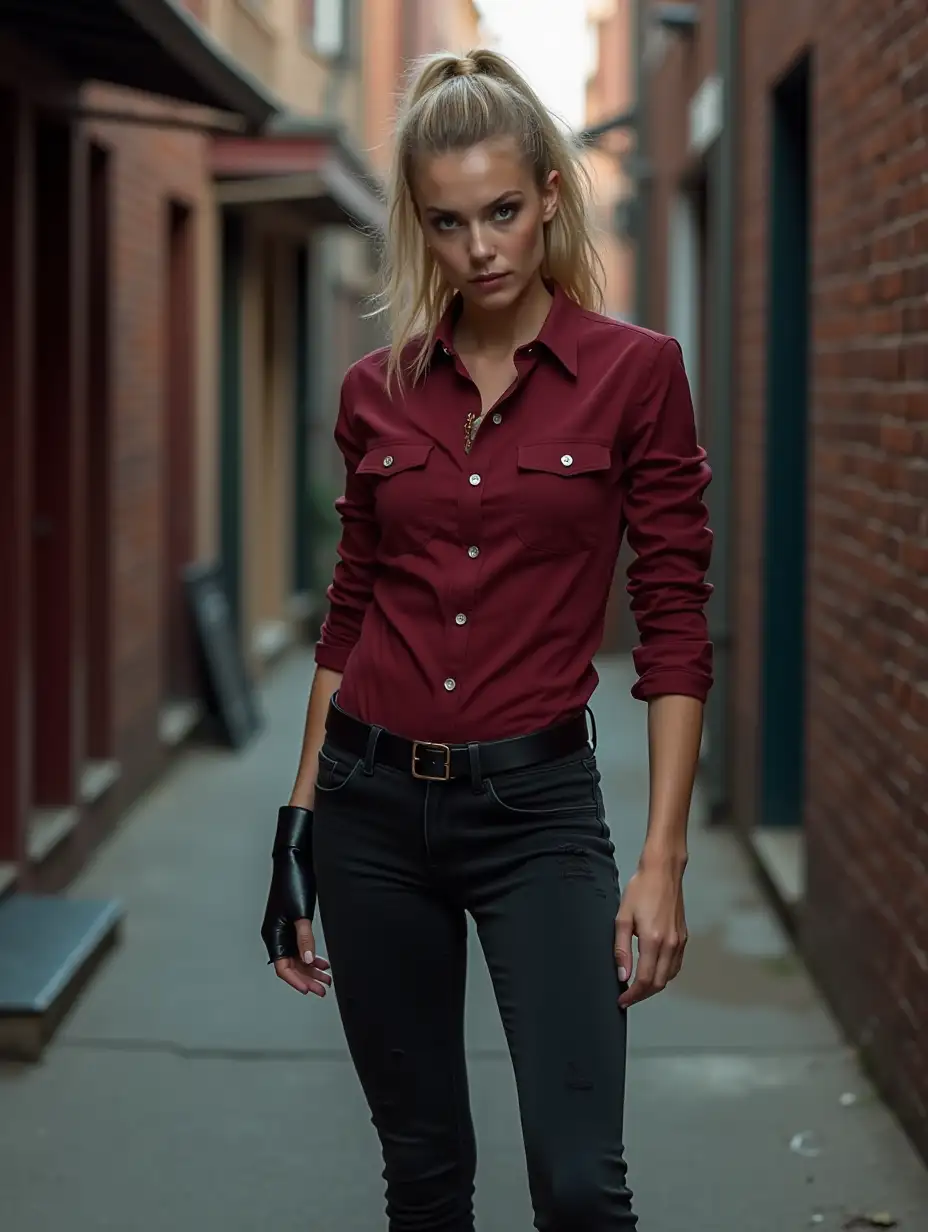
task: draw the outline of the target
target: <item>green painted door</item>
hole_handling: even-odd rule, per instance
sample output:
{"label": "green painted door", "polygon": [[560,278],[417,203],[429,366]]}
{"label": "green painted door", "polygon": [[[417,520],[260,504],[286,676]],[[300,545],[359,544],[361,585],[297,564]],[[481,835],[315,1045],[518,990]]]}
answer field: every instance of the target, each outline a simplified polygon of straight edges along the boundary
{"label": "green painted door", "polygon": [[772,826],[797,826],[803,819],[805,736],[805,660],[807,469],[809,410],[809,65],[805,60],[772,93],[772,115],[766,423],[766,521],[765,525],[761,724],[760,823]]}

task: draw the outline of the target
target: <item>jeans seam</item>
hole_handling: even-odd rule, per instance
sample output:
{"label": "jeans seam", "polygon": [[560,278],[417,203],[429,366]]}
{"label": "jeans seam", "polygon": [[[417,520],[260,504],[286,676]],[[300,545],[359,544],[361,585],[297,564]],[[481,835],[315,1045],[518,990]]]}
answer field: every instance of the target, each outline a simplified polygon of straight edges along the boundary
{"label": "jeans seam", "polygon": [[595,773],[593,767],[593,758],[584,760],[583,765],[590,777],[594,803],[596,810],[597,819],[599,823],[602,837],[606,837],[607,833],[607,829],[604,812],[604,800],[600,791],[599,792]]}

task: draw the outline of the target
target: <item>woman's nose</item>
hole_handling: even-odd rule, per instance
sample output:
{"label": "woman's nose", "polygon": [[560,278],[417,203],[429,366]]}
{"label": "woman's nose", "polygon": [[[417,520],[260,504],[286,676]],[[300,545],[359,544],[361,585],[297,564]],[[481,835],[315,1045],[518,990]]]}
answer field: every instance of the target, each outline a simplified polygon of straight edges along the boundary
{"label": "woman's nose", "polygon": [[485,262],[494,255],[493,247],[485,230],[481,225],[475,223],[470,232],[470,255],[474,261]]}

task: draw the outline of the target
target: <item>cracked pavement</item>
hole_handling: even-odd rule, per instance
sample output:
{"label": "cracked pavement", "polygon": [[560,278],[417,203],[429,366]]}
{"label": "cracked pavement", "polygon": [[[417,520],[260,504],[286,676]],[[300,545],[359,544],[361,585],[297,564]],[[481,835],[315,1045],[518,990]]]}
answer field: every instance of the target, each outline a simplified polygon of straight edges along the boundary
{"label": "cracked pavement", "polygon": [[[334,999],[302,999],[272,977],[258,936],[276,807],[290,787],[298,753],[312,661],[300,650],[278,668],[263,690],[269,726],[239,758],[222,750],[193,749],[137,807],[72,888],[74,895],[118,897],[128,908],[123,944],[95,977],[38,1066],[0,1066],[0,1189],[4,1232],[163,1232],[258,1232],[363,1232],[384,1227],[378,1144],[343,1042]],[[928,1231],[928,1174],[858,1067],[763,898],[733,838],[702,827],[696,802],[685,885],[690,940],[683,972],[667,991],[631,1011],[626,1149],[643,1232],[792,1232],[812,1226],[835,1232],[861,1211],[891,1211],[903,1232]],[[505,1044],[479,947],[472,945],[467,1025],[473,1108],[478,1137],[478,1226],[482,1232],[515,1232],[532,1227],[515,1097]],[[633,867],[643,833],[647,802],[645,708],[629,699],[630,666],[622,659],[605,661],[594,705],[609,819],[623,875]],[[401,962],[385,937],[371,937],[386,962]]]}

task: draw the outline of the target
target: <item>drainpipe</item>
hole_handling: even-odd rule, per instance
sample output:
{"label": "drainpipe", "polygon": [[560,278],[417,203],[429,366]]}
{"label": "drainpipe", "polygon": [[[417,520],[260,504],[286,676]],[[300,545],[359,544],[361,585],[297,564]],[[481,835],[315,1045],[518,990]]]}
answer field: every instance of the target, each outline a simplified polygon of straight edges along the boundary
{"label": "drainpipe", "polygon": [[713,557],[709,577],[715,588],[708,607],[709,632],[715,648],[715,684],[710,694],[706,712],[707,748],[703,774],[712,820],[724,819],[730,802],[731,706],[730,664],[731,656],[731,593],[733,446],[733,357],[735,245],[738,213],[736,172],[737,148],[736,113],[739,19],[739,0],[718,0],[718,71],[722,80],[722,128],[712,153],[711,229],[714,275],[710,337],[710,406],[708,450],[714,477],[707,494],[714,536]]}

